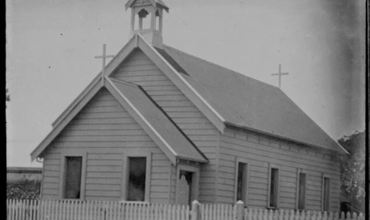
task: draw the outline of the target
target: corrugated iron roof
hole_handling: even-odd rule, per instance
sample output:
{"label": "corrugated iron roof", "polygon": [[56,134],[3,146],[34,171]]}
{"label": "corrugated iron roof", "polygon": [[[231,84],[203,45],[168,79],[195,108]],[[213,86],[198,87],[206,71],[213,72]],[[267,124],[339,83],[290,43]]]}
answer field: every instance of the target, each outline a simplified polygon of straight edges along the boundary
{"label": "corrugated iron roof", "polygon": [[177,158],[201,162],[207,162],[207,159],[197,148],[176,126],[166,115],[151,99],[140,87],[134,84],[129,83],[117,80],[110,79],[112,83],[113,82],[116,87],[132,104],[139,112],[156,132],[158,133],[174,152]]}
{"label": "corrugated iron roof", "polygon": [[154,47],[162,56],[173,68],[180,73],[188,75],[186,71],[171,57],[165,50],[155,47]]}
{"label": "corrugated iron roof", "polygon": [[241,74],[193,56],[168,46],[164,46],[163,50],[189,75],[184,77],[225,119],[227,124],[259,131],[303,143],[328,149],[342,151],[340,146],[290,99],[278,88]]}

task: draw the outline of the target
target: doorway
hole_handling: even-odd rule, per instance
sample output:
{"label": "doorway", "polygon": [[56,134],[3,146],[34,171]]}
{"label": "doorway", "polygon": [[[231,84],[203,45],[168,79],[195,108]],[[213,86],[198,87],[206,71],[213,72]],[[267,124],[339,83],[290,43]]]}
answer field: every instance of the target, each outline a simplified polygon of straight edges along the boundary
{"label": "doorway", "polygon": [[185,205],[189,205],[191,206],[192,201],[197,199],[198,194],[199,174],[199,170],[196,168],[192,167],[192,169],[187,168],[187,169],[182,168],[178,169],[177,181],[176,194],[176,203],[179,204]]}
{"label": "doorway", "polygon": [[192,172],[182,170],[180,171],[179,180],[179,203],[182,204],[186,204],[191,205],[192,197],[192,187],[193,181],[192,183],[194,173]]}

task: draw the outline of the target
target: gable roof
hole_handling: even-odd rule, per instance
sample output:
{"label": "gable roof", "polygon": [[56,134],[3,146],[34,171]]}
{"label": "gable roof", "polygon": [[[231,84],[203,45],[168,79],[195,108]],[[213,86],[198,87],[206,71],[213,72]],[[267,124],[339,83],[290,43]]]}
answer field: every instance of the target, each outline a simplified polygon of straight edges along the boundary
{"label": "gable roof", "polygon": [[[145,40],[140,34],[136,33],[107,65],[105,69],[104,76],[109,77],[114,71],[126,58],[134,49],[139,48],[175,85],[205,116],[220,132],[223,132],[225,125],[225,121],[222,117],[200,94],[189,84],[187,80],[183,78],[183,74],[179,73],[166,59],[162,57],[158,51],[148,43]],[[52,124],[54,128],[61,123],[70,115],[73,110],[84,98],[92,89],[97,84],[99,83],[103,73],[101,71],[94,79],[67,108]]]}
{"label": "gable roof", "polygon": [[78,103],[63,121],[55,126],[48,135],[31,154],[32,159],[38,158],[51,143],[63,130],[69,123],[96,94],[101,88],[105,87],[115,98],[122,106],[141,126],[166,155],[173,164],[177,164],[177,159],[181,159],[190,160],[198,162],[207,162],[207,159],[195,146],[152,101],[139,86],[133,84],[120,81],[101,78],[100,83],[94,85],[94,86]]}
{"label": "gable roof", "polygon": [[[106,67],[105,76],[109,77],[124,59],[136,48],[140,48],[153,62],[207,118],[220,132],[224,132],[225,126],[233,126],[250,130],[308,145],[341,152],[347,152],[343,147],[330,137],[279,89],[275,87],[209,62],[185,53],[165,45],[161,49],[152,47],[140,34],[135,34],[113,59],[109,63]],[[72,103],[53,124],[54,127],[58,126],[75,108],[99,81],[97,76],[93,81]]]}
{"label": "gable roof", "polygon": [[115,90],[116,94],[112,92],[119,102],[129,111],[133,111],[132,115],[137,117],[137,121],[144,127],[149,127],[152,132],[147,133],[155,140],[160,139],[156,142],[163,146],[161,148],[174,164],[176,164],[176,159],[182,159],[200,162],[208,162],[205,157],[186,137],[165,114],[159,107],[155,105],[148,95],[137,85],[119,80],[107,79],[108,88]]}
{"label": "gable roof", "polygon": [[183,76],[221,115],[224,118],[227,125],[238,127],[260,132],[287,139],[293,141],[337,151],[345,151],[340,145],[329,136],[287,96],[278,88],[204,60],[188,54],[168,46],[164,46],[163,49],[174,61],[184,69],[189,77]]}

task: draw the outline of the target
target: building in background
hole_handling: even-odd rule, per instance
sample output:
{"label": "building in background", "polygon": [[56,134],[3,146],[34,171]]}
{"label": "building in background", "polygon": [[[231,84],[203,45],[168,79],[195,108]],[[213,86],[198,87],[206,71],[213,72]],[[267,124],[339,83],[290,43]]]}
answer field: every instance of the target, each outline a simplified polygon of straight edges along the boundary
{"label": "building in background", "polygon": [[7,167],[7,183],[13,183],[23,181],[33,181],[37,182],[38,181],[40,182],[42,178],[42,168],[26,167]]}

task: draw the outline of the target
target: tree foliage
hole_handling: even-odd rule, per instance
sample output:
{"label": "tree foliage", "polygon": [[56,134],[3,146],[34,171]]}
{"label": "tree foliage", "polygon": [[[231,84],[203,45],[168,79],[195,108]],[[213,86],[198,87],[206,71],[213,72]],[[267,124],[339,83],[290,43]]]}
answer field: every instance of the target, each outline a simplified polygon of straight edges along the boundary
{"label": "tree foliage", "polygon": [[342,192],[351,204],[352,211],[364,211],[365,187],[365,132],[356,132],[349,136],[345,136],[339,139],[339,143],[345,148],[349,151],[349,155],[343,157],[341,163],[341,180],[342,184],[341,186]]}
{"label": "tree foliage", "polygon": [[27,180],[23,180],[21,181],[14,182],[10,183],[7,183],[7,199],[39,199],[41,182],[39,181]]}

